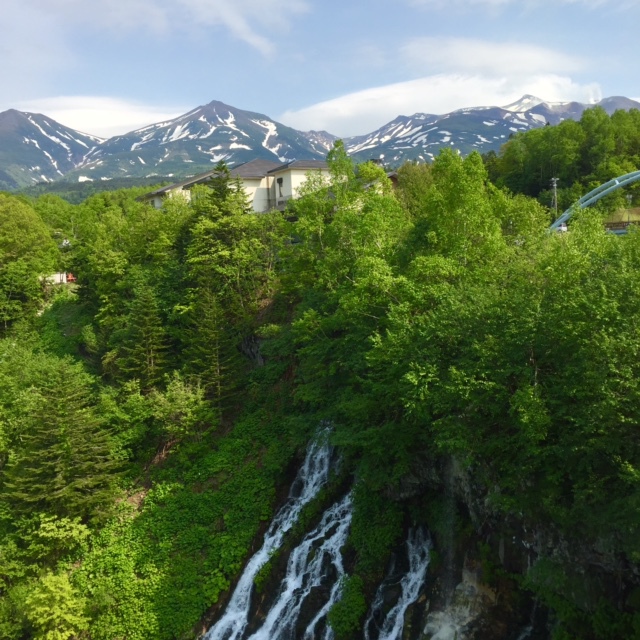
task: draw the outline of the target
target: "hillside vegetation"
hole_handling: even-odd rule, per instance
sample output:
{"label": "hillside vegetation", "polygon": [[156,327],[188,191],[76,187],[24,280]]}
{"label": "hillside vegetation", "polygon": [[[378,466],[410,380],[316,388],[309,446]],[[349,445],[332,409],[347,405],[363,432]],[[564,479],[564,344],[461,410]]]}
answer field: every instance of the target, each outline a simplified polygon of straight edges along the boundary
{"label": "hillside vegetation", "polygon": [[[640,167],[640,109],[619,110],[609,116],[603,108],[596,107],[585,111],[579,121],[567,120],[556,126],[548,126],[514,135],[502,148],[498,154],[491,152],[483,156],[492,181],[499,186],[540,199],[545,204],[550,205],[552,201],[551,178],[558,178],[558,206],[560,211],[565,210],[590,190],[614,178],[636,170]],[[624,193],[618,192],[609,197],[609,209],[625,205]],[[635,202],[640,187],[636,184],[625,193],[632,194]]]}
{"label": "hillside vegetation", "polygon": [[[354,559],[352,574],[330,620],[340,638],[351,638],[407,518],[439,531],[439,496],[426,492],[405,500],[401,487],[423,472],[453,458],[488,489],[488,503],[505,518],[550,527],[573,546],[604,546],[629,569],[616,577],[616,591],[580,575],[584,591],[572,587],[572,568],[555,555],[533,569],[519,585],[553,610],[554,638],[613,639],[640,635],[640,494],[640,232],[620,238],[605,234],[598,210],[577,214],[568,234],[547,234],[550,214],[536,199],[547,178],[525,185],[534,141],[560,135],[558,144],[573,148],[569,127],[609,127],[621,120],[595,113],[582,121],[517,135],[489,168],[497,182],[525,195],[495,187],[478,153],[463,159],[445,150],[432,165],[403,166],[396,192],[381,168],[368,163],[355,168],[339,142],[329,155],[331,182],[311,175],[301,196],[286,213],[251,214],[242,192],[223,177],[195,191],[191,203],[168,200],[162,211],[136,201],[139,189],[96,194],[76,206],[48,194],[35,199],[0,196],[0,381],[0,638],[145,640],[195,637],[201,620],[230,586],[274,510],[309,437],[322,420],[333,423],[332,438],[357,482],[350,546]],[[555,158],[551,168],[572,186],[628,169],[636,151],[610,152],[606,136],[600,160],[578,167]],[[40,277],[59,269],[74,272],[78,284],[59,289]]]}

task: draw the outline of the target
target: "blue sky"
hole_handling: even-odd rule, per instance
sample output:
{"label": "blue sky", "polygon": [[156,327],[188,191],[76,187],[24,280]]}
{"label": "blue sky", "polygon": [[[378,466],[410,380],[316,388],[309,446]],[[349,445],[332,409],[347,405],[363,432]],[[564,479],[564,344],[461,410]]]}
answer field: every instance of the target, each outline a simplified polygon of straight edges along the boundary
{"label": "blue sky", "polygon": [[213,100],[261,113],[299,129],[325,129],[341,137],[373,131],[399,114],[440,113],[467,106],[507,104],[528,92],[550,101],[580,100],[585,102],[616,94],[640,99],[638,29],[640,25],[640,0],[351,0],[24,0],[3,0],[0,52],[0,110],[11,108],[44,113],[67,125],[95,135],[110,136],[174,116]]}

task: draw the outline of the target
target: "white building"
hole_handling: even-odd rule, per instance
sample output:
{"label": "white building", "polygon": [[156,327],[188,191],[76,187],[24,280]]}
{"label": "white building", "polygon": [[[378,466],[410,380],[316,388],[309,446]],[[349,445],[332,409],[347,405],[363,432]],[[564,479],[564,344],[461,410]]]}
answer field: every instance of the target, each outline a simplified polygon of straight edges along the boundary
{"label": "white building", "polygon": [[[230,170],[231,179],[239,178],[255,212],[264,212],[274,209],[284,210],[288,200],[299,197],[299,189],[306,179],[308,172],[314,171],[328,177],[330,172],[325,161],[293,161],[282,164],[266,160],[257,159],[237,166]],[[149,202],[156,208],[161,208],[166,197],[180,197],[190,202],[191,195],[190,188],[198,184],[206,184],[215,173],[215,169],[146,194],[141,199]]]}

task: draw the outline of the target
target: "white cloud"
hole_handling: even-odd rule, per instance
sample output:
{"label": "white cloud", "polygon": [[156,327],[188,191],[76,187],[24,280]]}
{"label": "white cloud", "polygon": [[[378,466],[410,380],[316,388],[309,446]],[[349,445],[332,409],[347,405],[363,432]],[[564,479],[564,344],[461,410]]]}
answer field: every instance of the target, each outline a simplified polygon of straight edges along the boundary
{"label": "white cloud", "polygon": [[[525,94],[532,94],[549,101],[579,100],[587,102],[601,95],[597,84],[579,84],[568,75],[585,67],[587,63],[577,57],[532,44],[513,42],[494,42],[470,38],[442,37],[424,37],[411,40],[400,49],[400,66],[408,66],[419,72],[420,78],[356,92],[304,108],[285,112],[280,119],[288,125],[301,129],[325,129],[337,135],[348,136],[363,134],[379,127],[401,114],[408,115],[419,112],[442,114],[460,108],[479,105],[498,106],[509,104]],[[505,0],[475,0],[499,3]]]}
{"label": "white cloud", "polygon": [[409,5],[414,7],[431,6],[437,6],[437,7],[455,4],[456,5],[462,5],[466,7],[476,5],[486,5],[496,7],[503,6],[511,3],[513,0],[407,0]]}
{"label": "white cloud", "polygon": [[83,65],[83,51],[73,48],[76,34],[80,32],[87,38],[93,33],[105,32],[114,37],[113,45],[117,50],[119,38],[151,33],[169,42],[168,36],[176,34],[184,39],[225,31],[266,56],[275,50],[275,43],[282,33],[290,28],[295,17],[309,9],[308,0],[280,0],[277,7],[266,6],[262,0],[4,0],[2,5],[3,33],[0,43],[0,108],[16,107],[17,103],[26,99],[55,94],[56,83],[60,73],[73,74],[74,67]]}
{"label": "white cloud", "polygon": [[[221,27],[226,29],[234,36],[265,54],[271,53],[274,47],[272,35],[289,28],[293,17],[308,10],[307,0],[280,0],[276,11],[261,0],[128,0],[102,0],[95,2],[84,0],[26,0],[26,4],[31,5],[33,13],[44,13],[67,24],[80,22],[97,29],[131,30],[140,31],[148,30],[159,33],[174,31],[191,31],[208,27]],[[9,0],[11,4],[20,0]]]}
{"label": "white cloud", "polygon": [[60,123],[80,131],[102,137],[109,137],[122,134],[147,125],[174,118],[190,110],[190,108],[178,106],[174,108],[152,106],[108,97],[86,96],[68,96],[21,102],[17,108],[23,111],[43,113]]}
{"label": "white cloud", "polygon": [[268,34],[276,34],[290,27],[293,16],[307,11],[310,7],[305,0],[280,0],[276,5],[259,0],[176,0],[189,11],[198,24],[213,25],[221,24],[230,30],[236,37],[247,42],[264,53],[271,53],[274,46],[272,39],[258,33],[256,27],[266,30]]}
{"label": "white cloud", "polygon": [[633,7],[640,6],[640,0],[407,0],[408,5],[416,7],[434,7],[438,8],[449,7],[452,5],[460,6],[467,8],[474,6],[484,6],[488,8],[493,9],[509,5],[516,5],[526,7],[559,4],[578,4],[585,5],[590,8],[595,8],[607,5],[611,5],[616,9],[625,9]]}
{"label": "white cloud", "polygon": [[536,45],[516,42],[494,42],[470,38],[444,37],[424,37],[413,39],[401,48],[401,54],[412,65],[431,72],[455,72],[504,74],[509,76],[520,74],[565,73],[579,70],[585,65],[579,58]]}
{"label": "white cloud", "polygon": [[578,84],[568,77],[553,74],[502,76],[459,74],[450,73],[433,75],[414,80],[377,87],[352,93],[297,110],[288,110],[278,118],[288,125],[302,130],[315,129],[324,129],[337,135],[348,136],[364,134],[379,127],[401,114],[408,115],[419,112],[442,114],[462,107],[479,105],[496,106],[509,104],[528,92],[549,101],[577,100],[587,102],[600,98],[600,87],[596,84]]}

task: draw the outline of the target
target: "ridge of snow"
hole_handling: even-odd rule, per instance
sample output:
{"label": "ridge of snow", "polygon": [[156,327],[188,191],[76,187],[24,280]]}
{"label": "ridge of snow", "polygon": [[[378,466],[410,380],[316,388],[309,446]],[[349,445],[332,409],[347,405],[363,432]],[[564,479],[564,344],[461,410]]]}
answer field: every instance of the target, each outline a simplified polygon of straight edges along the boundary
{"label": "ridge of snow", "polygon": [[262,144],[263,147],[278,157],[282,161],[282,159],[277,152],[281,145],[280,143],[274,148],[269,147],[269,138],[277,136],[277,128],[276,124],[270,121],[262,120],[252,120],[252,122],[265,129],[266,129],[266,134]]}
{"label": "ridge of snow", "polygon": [[530,94],[525,94],[518,100],[506,106],[502,107],[504,110],[517,113],[522,113],[531,109],[541,104],[545,103],[545,101]]}
{"label": "ridge of snow", "polygon": [[28,120],[46,137],[52,140],[52,141],[66,149],[68,151],[70,151],[70,147],[66,143],[62,142],[59,138],[50,135],[46,133],[42,127],[29,116],[27,116]]}

